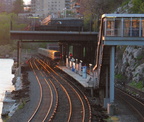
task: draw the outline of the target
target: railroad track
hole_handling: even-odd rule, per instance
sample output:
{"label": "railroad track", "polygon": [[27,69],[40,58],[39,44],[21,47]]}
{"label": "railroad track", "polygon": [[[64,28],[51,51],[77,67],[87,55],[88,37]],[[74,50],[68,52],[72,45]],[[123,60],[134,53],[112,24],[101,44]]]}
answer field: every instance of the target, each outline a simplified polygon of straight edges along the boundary
{"label": "railroad track", "polygon": [[[39,103],[35,111],[30,118],[29,121],[34,121],[39,119],[39,121],[50,121],[69,122],[91,122],[91,109],[90,104],[87,98],[81,90],[77,87],[72,84],[72,81],[65,76],[62,76],[61,73],[58,72],[57,68],[52,68],[43,61],[39,59],[35,59],[30,62],[31,69],[32,68],[37,80],[39,84],[40,91],[41,93]],[[49,102],[46,105],[45,101]]]}
{"label": "railroad track", "polygon": [[58,94],[56,89],[54,85],[51,80],[48,80],[44,75],[43,71],[39,69],[39,68],[35,62],[31,62],[30,65],[30,66],[32,69],[39,85],[40,92],[40,96],[38,104],[34,111],[34,112],[29,119],[28,122],[35,121],[33,122],[38,121],[48,121],[48,118],[50,121],[50,119],[53,115],[53,114],[56,109],[58,101]]}
{"label": "railroad track", "polygon": [[144,120],[144,103],[140,101],[131,95],[122,90],[118,88],[115,88],[116,94],[116,98],[119,99],[120,99],[126,102],[129,106],[130,107],[137,113],[138,117],[140,122],[143,122]]}

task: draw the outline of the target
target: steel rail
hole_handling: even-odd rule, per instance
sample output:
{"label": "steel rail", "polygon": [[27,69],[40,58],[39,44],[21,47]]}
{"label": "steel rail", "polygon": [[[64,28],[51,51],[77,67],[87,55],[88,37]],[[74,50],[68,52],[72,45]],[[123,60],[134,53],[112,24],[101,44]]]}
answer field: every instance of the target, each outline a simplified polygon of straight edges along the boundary
{"label": "steel rail", "polygon": [[[59,97],[58,92],[54,84],[50,78],[49,81],[53,87],[55,91],[56,95],[56,105],[55,105],[53,113],[52,112],[51,116],[48,121],[50,121],[48,122],[52,121],[53,117],[54,117],[57,110],[58,104],[58,99]],[[44,71],[45,77],[47,75]]]}
{"label": "steel rail", "polygon": [[34,72],[34,67],[33,67],[31,62],[30,61],[30,66],[32,69],[35,75],[39,85],[40,91],[40,97],[38,105],[35,111],[29,119],[28,122],[30,122],[35,115],[39,108],[42,100],[42,87],[38,78],[35,71]]}
{"label": "steel rail", "polygon": [[[69,110],[70,108],[69,115],[67,121],[68,122],[70,122],[71,118],[72,110],[72,106],[71,99],[67,91],[63,85],[61,85],[59,81],[52,75],[52,76],[55,80],[58,84],[59,82],[60,87],[62,88],[66,95],[68,99],[69,103]],[[49,74],[51,73],[46,69],[46,67],[44,65],[43,66],[41,62],[37,60]]]}
{"label": "steel rail", "polygon": [[[124,92],[124,91],[117,88],[115,88],[116,90],[123,94],[123,95],[121,98],[119,94],[118,98],[119,96],[122,100],[123,98],[123,102],[124,101],[127,103],[136,111],[143,121],[144,121],[144,115],[143,117],[144,113],[144,103],[141,102],[135,98],[128,94]],[[124,99],[124,94],[127,98],[127,99]],[[143,108],[143,111],[139,110]],[[136,105],[141,105],[139,107]],[[135,104],[131,103],[134,102],[135,102]],[[129,100],[130,98],[132,100]],[[129,98],[129,99],[128,99],[128,98]]]}
{"label": "steel rail", "polygon": [[[92,109],[91,111],[91,106],[89,101],[85,94],[81,91],[79,87],[70,80],[66,78],[66,80],[70,82],[73,86],[77,88],[79,92],[83,95],[84,98],[87,102],[88,107],[89,111],[89,122],[91,122],[92,111],[91,113]],[[56,67],[59,69],[59,67],[57,65]],[[86,112],[85,113],[86,115]]]}
{"label": "steel rail", "polygon": [[54,116],[56,112],[58,105],[58,93],[55,86],[51,80],[49,78],[49,80],[53,86],[54,89],[56,94],[56,103],[53,113],[50,118],[49,121],[52,121],[52,119]]}
{"label": "steel rail", "polygon": [[[53,101],[54,99],[53,100],[54,97],[53,96],[52,89],[49,83],[46,79],[47,78],[43,78],[43,79],[47,85],[48,89],[49,87],[50,93],[50,98],[53,98],[51,99],[50,100],[50,104],[46,113],[46,114],[43,119],[42,122],[45,122],[52,108]],[[38,112],[41,107],[43,99],[43,95],[40,96],[42,96],[40,101],[39,102],[39,103],[33,114],[29,120],[27,121],[32,121],[34,117],[35,117],[37,112]],[[37,78],[37,82],[38,80],[40,87],[41,85],[41,91],[40,89],[41,93],[39,94],[42,94],[42,88],[43,90],[42,85],[34,69],[34,67],[33,69],[34,73]],[[39,68],[34,61],[35,68],[36,67],[38,69],[42,77],[43,76],[44,77],[43,73],[41,72]],[[31,67],[33,67],[32,65],[31,63]]]}
{"label": "steel rail", "polygon": [[[86,121],[85,120],[85,115],[86,115],[84,103],[80,95],[79,94],[71,84],[70,84],[56,72],[48,65],[44,62],[45,61],[39,60],[43,63],[45,64],[43,65],[47,65],[47,68],[48,67],[58,76],[68,84],[73,90],[77,95],[79,99],[81,102],[82,107],[82,111],[83,115],[82,114],[83,118],[82,116],[82,122]],[[86,100],[89,100],[85,98],[87,98],[85,95],[84,97],[88,104],[90,111],[90,117],[91,115],[91,108],[89,102]],[[92,117],[88,118],[91,119],[91,118]],[[44,68],[46,69],[46,67]]]}

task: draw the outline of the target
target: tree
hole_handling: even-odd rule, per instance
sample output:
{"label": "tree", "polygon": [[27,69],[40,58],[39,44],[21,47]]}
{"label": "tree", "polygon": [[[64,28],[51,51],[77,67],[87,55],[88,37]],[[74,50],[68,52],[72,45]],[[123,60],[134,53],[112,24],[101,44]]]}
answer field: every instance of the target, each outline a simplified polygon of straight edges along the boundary
{"label": "tree", "polygon": [[82,13],[84,17],[84,25],[87,31],[88,30],[98,30],[99,24],[99,20],[102,14],[107,13],[115,12],[114,11],[115,9],[122,4],[123,1],[127,1],[125,0],[116,0],[118,1],[114,0],[81,0],[80,6],[81,5],[80,9],[80,13]]}
{"label": "tree", "polygon": [[143,2],[140,7],[141,12],[144,13],[144,2]]}
{"label": "tree", "polygon": [[8,44],[12,43],[10,39],[10,32],[9,34],[10,30],[10,24],[12,21],[13,29],[16,30],[21,30],[25,28],[26,26],[26,24],[22,24],[18,23],[18,16],[16,14],[12,13],[6,14],[8,13],[1,13],[0,16],[0,45]]}
{"label": "tree", "polygon": [[14,7],[13,12],[17,14],[23,12],[24,12],[24,8],[23,4],[24,4],[23,0],[17,0],[13,3]]}
{"label": "tree", "polygon": [[144,2],[142,1],[144,0],[132,0],[133,7],[131,8],[131,12],[134,13],[142,13],[143,11],[143,6],[142,6]]}

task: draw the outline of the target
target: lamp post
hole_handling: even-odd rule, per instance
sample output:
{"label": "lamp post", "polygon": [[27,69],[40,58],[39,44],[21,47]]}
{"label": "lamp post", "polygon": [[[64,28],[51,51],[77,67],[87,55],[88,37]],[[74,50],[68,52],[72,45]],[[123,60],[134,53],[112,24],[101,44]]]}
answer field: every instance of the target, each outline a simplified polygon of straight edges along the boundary
{"label": "lamp post", "polygon": [[63,9],[64,13],[64,17],[66,18],[66,8]]}
{"label": "lamp post", "polygon": [[34,28],[33,28],[35,32],[35,17],[36,15],[34,13]]}

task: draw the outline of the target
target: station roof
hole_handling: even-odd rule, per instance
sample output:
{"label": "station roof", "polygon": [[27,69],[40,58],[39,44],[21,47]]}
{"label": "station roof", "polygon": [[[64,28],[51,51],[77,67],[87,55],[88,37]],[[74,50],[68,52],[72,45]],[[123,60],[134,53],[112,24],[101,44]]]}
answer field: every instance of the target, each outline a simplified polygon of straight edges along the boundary
{"label": "station roof", "polygon": [[144,14],[104,14],[103,13],[102,18],[109,18],[114,17],[114,18],[118,17],[120,18],[129,17],[127,18],[131,17],[134,18],[135,17],[139,18],[144,17]]}

